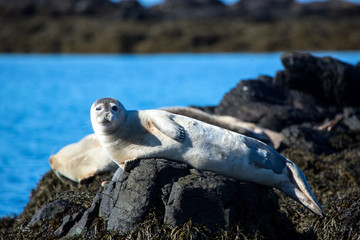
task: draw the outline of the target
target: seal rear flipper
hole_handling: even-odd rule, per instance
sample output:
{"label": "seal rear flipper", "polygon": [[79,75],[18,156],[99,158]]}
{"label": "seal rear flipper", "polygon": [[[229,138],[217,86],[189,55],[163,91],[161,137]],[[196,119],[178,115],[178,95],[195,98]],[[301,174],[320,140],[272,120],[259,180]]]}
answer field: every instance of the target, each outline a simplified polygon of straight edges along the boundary
{"label": "seal rear flipper", "polygon": [[172,139],[179,142],[183,142],[185,139],[185,128],[176,122],[175,123],[174,117],[176,117],[172,114],[168,113],[164,111],[152,111],[152,114],[150,120],[153,125],[160,131],[167,136]]}
{"label": "seal rear flipper", "polygon": [[316,199],[311,190],[304,175],[300,169],[290,160],[286,159],[286,165],[289,173],[290,181],[279,188],[279,189],[292,198],[305,206],[315,213],[321,216],[326,216],[323,209]]}

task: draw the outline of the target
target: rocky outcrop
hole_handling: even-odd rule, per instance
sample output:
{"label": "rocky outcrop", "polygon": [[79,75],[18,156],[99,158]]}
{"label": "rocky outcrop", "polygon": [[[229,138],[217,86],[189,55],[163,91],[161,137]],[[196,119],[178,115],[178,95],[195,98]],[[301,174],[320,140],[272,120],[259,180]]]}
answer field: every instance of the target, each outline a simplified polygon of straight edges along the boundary
{"label": "rocky outcrop", "polygon": [[48,14],[53,15],[86,14],[109,14],[116,5],[110,1],[98,0],[65,0],[61,1],[51,0],[16,0],[12,1],[0,0],[0,9],[10,14],[14,14],[23,15],[21,14],[29,15]]}
{"label": "rocky outcrop", "polygon": [[307,93],[320,100],[327,105],[332,105],[340,108],[348,106],[360,107],[360,100],[359,96],[360,86],[360,69],[354,66],[329,57],[318,58],[306,53],[286,53],[282,55],[281,60],[286,70],[277,73],[272,83],[279,88],[292,89]]}
{"label": "rocky outcrop", "polygon": [[295,52],[282,54],[281,60],[286,70],[277,72],[274,78],[261,76],[256,80],[248,80],[239,82],[237,86],[224,96],[221,102],[215,109],[216,114],[230,115],[245,121],[255,122],[264,127],[273,129],[279,131],[289,126],[306,122],[312,122],[319,123],[323,121],[327,118],[332,118],[346,106],[350,106],[359,107],[360,101],[358,94],[360,90],[360,69],[332,58],[328,57],[318,58],[306,53],[298,53]]}
{"label": "rocky outcrop", "polygon": [[[87,196],[73,192],[63,193],[39,208],[28,223],[24,231],[33,232],[37,237],[58,238],[64,237],[71,238],[90,236],[95,237],[97,231],[93,229],[94,225],[102,224],[98,230],[104,234],[114,233],[118,234],[131,233],[155,208],[158,213],[157,218],[161,218],[166,226],[173,227],[186,224],[190,221],[195,224],[200,224],[213,233],[223,229],[228,229],[238,221],[247,221],[250,217],[252,222],[260,222],[266,225],[271,224],[272,217],[279,214],[278,198],[272,189],[251,183],[239,182],[215,173],[191,169],[186,164],[160,159],[145,159],[130,162],[125,165],[125,171],[117,171],[112,180],[104,189],[95,196],[90,206],[84,212],[84,206],[81,206],[82,201],[88,202]],[[45,228],[41,226],[50,226]]]}
{"label": "rocky outcrop", "polygon": [[60,1],[54,0],[16,0],[12,1],[0,0],[0,14],[6,16],[19,16],[23,15],[27,16],[32,15],[56,16],[83,15],[90,15],[114,17],[122,19],[130,19],[137,20],[142,19],[146,16],[144,9],[137,0],[124,0],[117,3],[107,0],[64,0]]}
{"label": "rocky outcrop", "polygon": [[230,8],[234,15],[250,20],[263,21],[278,19],[284,18],[289,16],[291,9],[295,2],[294,0],[270,0],[266,1],[260,0],[241,0],[236,3]]}
{"label": "rocky outcrop", "polygon": [[163,3],[156,5],[150,9],[152,15],[162,19],[185,19],[208,18],[215,18],[222,17],[226,16],[227,10],[225,6],[221,1],[217,0],[165,0]]}
{"label": "rocky outcrop", "polygon": [[329,1],[315,1],[304,4],[297,3],[292,6],[292,11],[295,16],[320,16],[318,15],[329,17],[340,17],[348,15],[349,16],[360,15],[360,7],[358,4],[347,1]]}
{"label": "rocky outcrop", "polygon": [[123,0],[119,2],[107,0],[64,0],[60,1],[54,0],[0,0],[0,15],[9,16],[13,15],[17,16],[42,15],[86,15],[107,16],[125,19],[134,19],[138,20],[149,19],[189,19],[204,18],[208,19],[213,18],[226,17],[237,18],[254,21],[260,21],[277,20],[292,17],[314,16],[313,15],[329,17],[356,16],[360,14],[360,6],[354,3],[350,3],[346,1],[330,1],[301,4],[293,0],[241,0],[230,6],[225,6],[221,0],[165,0],[157,5],[145,8],[136,0]]}
{"label": "rocky outcrop", "polygon": [[[163,220],[165,224],[173,227],[184,224],[190,220],[195,223],[201,224],[214,231],[227,227],[246,216],[260,217],[275,214],[278,208],[277,199],[272,190],[268,188],[249,183],[240,183],[221,175],[209,172],[200,172],[190,168],[185,164],[159,159],[150,159],[146,160],[136,160],[126,165],[125,170],[115,173],[113,180],[107,185],[103,192],[96,196],[91,206],[74,225],[66,235],[70,237],[86,233],[97,217],[103,218],[108,230],[127,234],[149,214],[150,210],[155,208],[163,212]],[[73,222],[67,215],[62,225]],[[49,203],[45,208],[50,208],[54,203]],[[43,211],[39,209],[40,213],[36,213],[35,217]]]}

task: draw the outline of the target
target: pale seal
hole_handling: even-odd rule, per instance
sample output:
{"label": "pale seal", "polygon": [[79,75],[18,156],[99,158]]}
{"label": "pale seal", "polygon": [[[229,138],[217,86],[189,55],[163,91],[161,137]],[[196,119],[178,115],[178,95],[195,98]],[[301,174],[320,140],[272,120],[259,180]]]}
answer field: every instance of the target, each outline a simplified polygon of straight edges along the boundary
{"label": "pale seal", "polygon": [[325,215],[323,210],[313,194],[302,171],[290,160],[282,156],[266,144],[252,138],[187,117],[159,110],[127,111],[119,101],[111,98],[105,98],[95,101],[91,108],[91,120],[94,131],[105,151],[111,159],[119,165],[123,165],[127,161],[146,158],[164,158],[186,163],[197,169],[213,171],[238,180],[252,182],[278,189],[302,204],[318,215]]}
{"label": "pale seal", "polygon": [[61,149],[57,154],[50,156],[49,161],[51,167],[54,172],[58,175],[60,174],[68,178],[73,181],[77,182],[81,182],[100,173],[108,171],[117,169],[117,165],[111,160],[103,150],[95,134],[90,134],[85,137],[81,140],[79,142],[68,145]]}
{"label": "pale seal", "polygon": [[[51,167],[58,177],[59,176],[62,180],[61,176],[68,178],[73,181],[80,182],[95,175],[111,170],[115,170],[118,166],[106,155],[99,142],[94,134],[90,134],[82,139],[81,141],[67,145],[55,155],[51,156],[49,160]],[[207,113],[198,109],[191,107],[167,107],[161,109],[169,112],[191,117],[199,120],[249,136],[251,136],[267,143],[276,148],[280,145],[281,134],[275,132],[258,126],[252,123],[244,122],[230,116],[216,115]]]}

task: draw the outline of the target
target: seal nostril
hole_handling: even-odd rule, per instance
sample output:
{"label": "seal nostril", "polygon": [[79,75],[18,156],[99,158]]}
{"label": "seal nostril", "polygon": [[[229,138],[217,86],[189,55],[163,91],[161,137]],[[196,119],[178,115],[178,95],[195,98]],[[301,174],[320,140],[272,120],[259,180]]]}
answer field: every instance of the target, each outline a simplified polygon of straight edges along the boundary
{"label": "seal nostril", "polygon": [[105,115],[105,119],[106,121],[110,121],[111,119],[111,113],[110,112],[106,112]]}

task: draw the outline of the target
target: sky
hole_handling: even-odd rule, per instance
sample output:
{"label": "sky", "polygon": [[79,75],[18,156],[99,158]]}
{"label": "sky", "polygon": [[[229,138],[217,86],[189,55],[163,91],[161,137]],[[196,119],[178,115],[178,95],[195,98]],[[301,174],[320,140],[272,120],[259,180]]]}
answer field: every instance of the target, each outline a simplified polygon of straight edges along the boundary
{"label": "sky", "polygon": [[[145,6],[149,6],[160,3],[161,2],[163,2],[163,0],[140,0],[138,1],[142,3],[141,4]],[[220,0],[226,4],[232,4],[238,1],[239,0]],[[297,2],[301,2],[303,3],[310,2],[313,0],[297,0]],[[360,0],[346,0],[350,2],[359,3],[360,5]],[[319,1],[326,1],[324,0],[316,0]]]}

